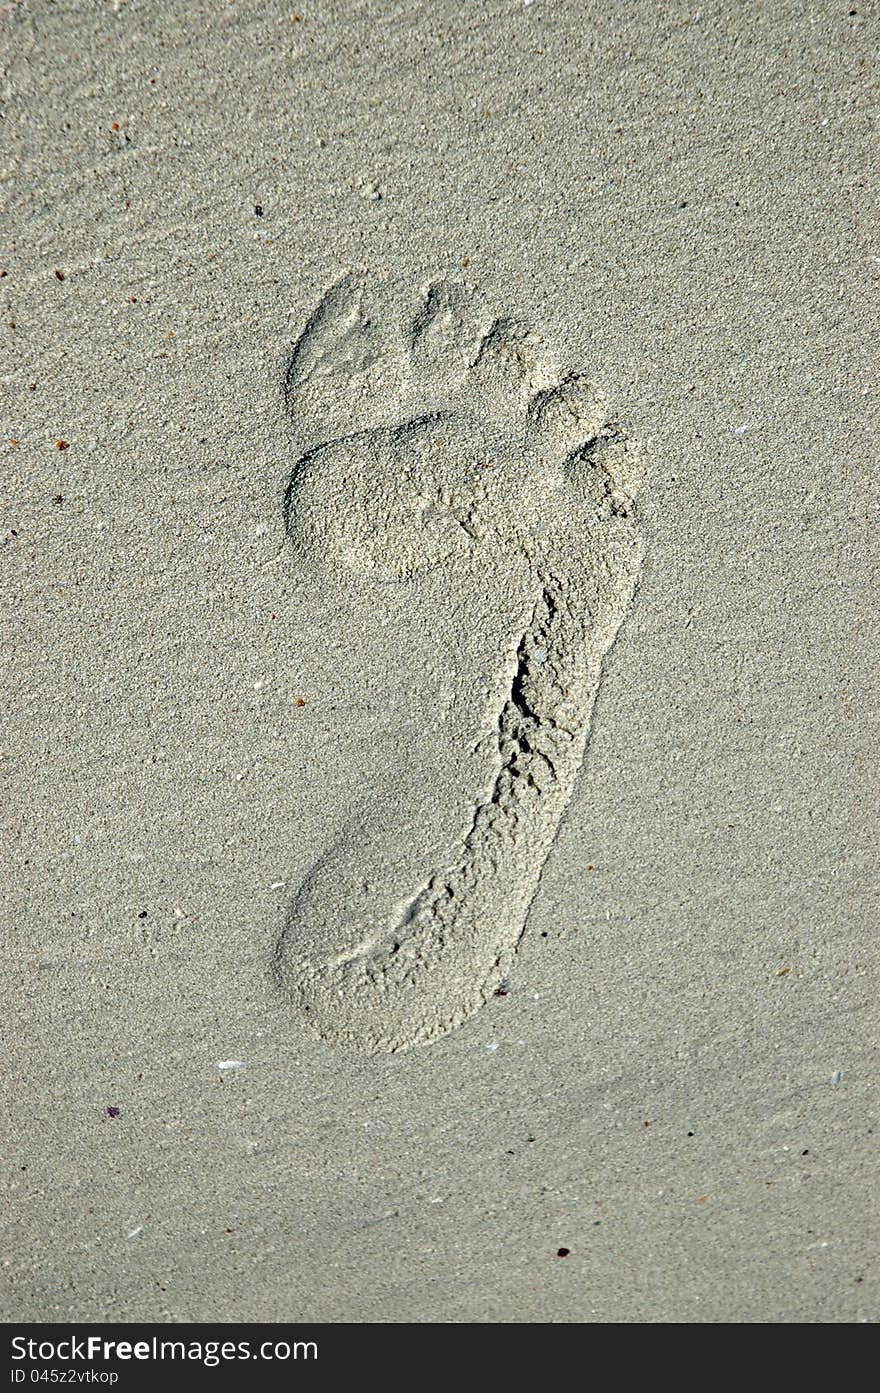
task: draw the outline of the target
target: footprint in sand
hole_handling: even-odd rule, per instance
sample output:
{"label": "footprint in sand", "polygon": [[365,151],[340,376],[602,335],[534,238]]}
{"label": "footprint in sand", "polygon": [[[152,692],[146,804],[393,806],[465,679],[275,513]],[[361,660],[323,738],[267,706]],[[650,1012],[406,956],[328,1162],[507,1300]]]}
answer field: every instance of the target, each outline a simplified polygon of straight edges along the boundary
{"label": "footprint in sand", "polygon": [[[473,289],[439,280],[408,314],[400,290],[347,277],[325,295],[296,345],[288,376],[288,400],[306,451],[295,466],[286,497],[287,533],[301,567],[377,597],[393,582],[449,602],[450,651],[466,653],[465,628],[478,624],[497,655],[498,679],[488,712],[484,686],[464,684],[472,716],[469,765],[449,754],[450,780],[436,789],[437,809],[454,813],[459,835],[409,883],[393,883],[393,872],[369,864],[371,841],[355,834],[340,839],[307,877],[292,904],[276,957],[279,982],[317,1034],[328,1040],[366,1051],[395,1051],[436,1040],[478,1010],[508,974],[547,858],[583,758],[603,662],[633,597],[643,550],[631,516],[640,473],[640,446],[608,421],[600,391],[582,375],[554,372],[536,335],[520,323],[488,316]],[[381,815],[377,839],[407,836],[388,808]]]}

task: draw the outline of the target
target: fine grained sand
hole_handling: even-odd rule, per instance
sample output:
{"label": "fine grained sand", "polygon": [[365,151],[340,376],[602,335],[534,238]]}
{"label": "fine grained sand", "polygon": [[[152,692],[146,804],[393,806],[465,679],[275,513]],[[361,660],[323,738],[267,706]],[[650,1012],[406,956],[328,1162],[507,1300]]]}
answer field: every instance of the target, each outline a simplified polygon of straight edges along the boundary
{"label": "fine grained sand", "polygon": [[[283,6],[240,2],[208,10],[133,3],[6,6],[2,24],[4,399],[4,840],[2,1305],[5,1319],[660,1321],[872,1321],[877,1314],[876,927],[877,399],[872,119],[878,26],[860,4],[608,7],[553,0]],[[585,760],[547,846],[521,940],[483,1006],[435,1041],[321,1038],[280,969],[333,893],[351,911],[338,868],[358,879],[370,931],[398,886],[401,907],[455,847],[500,755],[526,600],[491,559],[466,588],[452,557],[415,580],[399,546],[381,586],[333,560],[342,513],[330,512],[326,556],[284,505],[304,443],[289,390],[293,349],[323,295],[347,276],[366,286],[463,284],[495,315],[536,328],[559,368],[597,384],[624,439],[645,442],[646,478],[627,521],[645,548],[637,591],[602,667]],[[455,489],[430,505],[456,513]],[[486,483],[490,521],[504,508]]]}

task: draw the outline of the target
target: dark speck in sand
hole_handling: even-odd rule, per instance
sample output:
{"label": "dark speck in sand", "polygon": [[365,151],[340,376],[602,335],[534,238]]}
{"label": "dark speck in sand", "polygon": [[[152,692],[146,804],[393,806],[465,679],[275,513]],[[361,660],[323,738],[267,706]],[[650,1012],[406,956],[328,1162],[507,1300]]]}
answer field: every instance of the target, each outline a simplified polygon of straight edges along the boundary
{"label": "dark speck in sand", "polygon": [[106,1115],[110,1118],[117,1118],[120,1114],[120,1109],[115,1106],[108,1106],[106,1110]]}

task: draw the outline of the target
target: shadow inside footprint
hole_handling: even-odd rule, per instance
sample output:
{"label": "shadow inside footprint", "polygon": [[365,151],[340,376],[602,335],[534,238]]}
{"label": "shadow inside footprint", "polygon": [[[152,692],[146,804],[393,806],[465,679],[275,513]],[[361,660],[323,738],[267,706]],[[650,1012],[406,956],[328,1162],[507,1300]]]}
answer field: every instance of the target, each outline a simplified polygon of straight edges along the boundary
{"label": "shadow inside footprint", "polygon": [[[596,386],[580,374],[555,372],[536,334],[514,321],[491,319],[472,288],[445,280],[430,285],[415,313],[408,316],[398,291],[347,277],[325,295],[296,345],[287,380],[288,402],[304,447],[285,496],[287,533],[300,566],[361,590],[406,581],[444,618],[446,643],[465,654],[464,636],[477,624],[497,654],[498,677],[489,691],[460,674],[464,718],[450,729],[450,769],[459,744],[474,755],[461,777],[438,780],[435,808],[378,810],[379,835],[353,825],[314,866],[293,901],[277,953],[278,981],[320,1037],[364,1051],[398,1051],[439,1038],[479,1009],[508,974],[548,854],[582,762],[604,657],[615,637],[635,590],[642,552],[631,509],[641,473],[641,448],[610,421]],[[421,843],[407,832],[417,825],[425,831]],[[442,825],[448,842],[431,841]]]}

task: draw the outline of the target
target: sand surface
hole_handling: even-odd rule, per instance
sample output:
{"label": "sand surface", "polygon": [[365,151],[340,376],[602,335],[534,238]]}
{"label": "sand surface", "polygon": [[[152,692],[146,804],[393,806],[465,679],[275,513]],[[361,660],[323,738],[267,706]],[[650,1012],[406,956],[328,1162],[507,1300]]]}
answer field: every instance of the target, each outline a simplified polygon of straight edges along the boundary
{"label": "sand surface", "polygon": [[[877,468],[876,16],[862,3],[580,5],[573,0],[191,5],[29,1],[2,9],[3,762],[2,1153],[0,1312],[6,1320],[872,1321],[877,1317]],[[518,407],[465,378],[454,404],[453,459],[509,470],[480,485],[478,520],[441,469],[424,511],[435,553],[412,541],[412,456],[385,432],[405,422],[407,451],[435,447],[414,428],[441,351],[372,363],[373,310],[352,316],[357,352],[298,419],[293,351],[326,293],[344,279],[410,297],[415,324],[435,285],[461,285],[484,307],[472,341],[447,305],[437,322],[472,371],[480,338],[499,318],[533,330],[552,385],[571,373],[594,384],[606,424],[645,453],[638,493],[572,440],[560,454],[511,447],[510,420],[542,385],[527,365]],[[522,794],[553,693],[575,692],[587,756],[529,803],[518,836],[462,854],[474,811]],[[451,876],[431,988],[392,938],[438,871]],[[559,636],[530,588],[550,552],[571,624]],[[284,501],[304,450],[331,442],[314,489],[300,494],[292,533]],[[585,533],[567,532],[557,488],[580,484]],[[608,526],[637,540],[625,558],[608,543]],[[338,443],[368,429],[369,451]]]}

